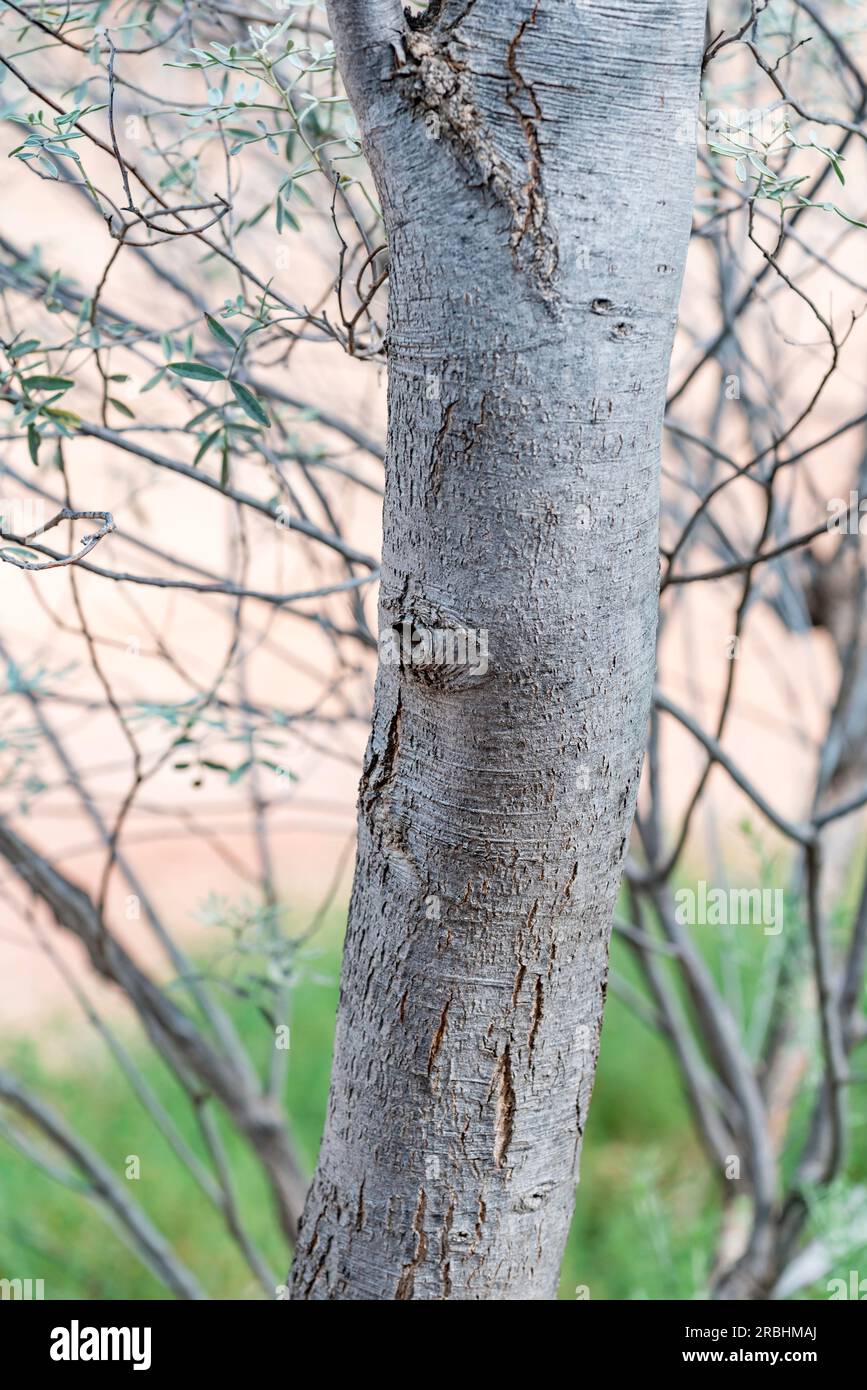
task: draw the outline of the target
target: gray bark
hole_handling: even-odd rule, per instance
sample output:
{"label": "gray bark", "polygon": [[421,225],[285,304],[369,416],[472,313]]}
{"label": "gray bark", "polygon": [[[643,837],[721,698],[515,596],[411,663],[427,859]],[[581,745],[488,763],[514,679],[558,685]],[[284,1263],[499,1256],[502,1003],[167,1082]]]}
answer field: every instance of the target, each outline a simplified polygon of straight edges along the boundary
{"label": "gray bark", "polygon": [[[427,27],[410,30],[395,4],[329,3],[339,60],[383,205],[390,251],[389,421],[380,637],[413,635],[398,664],[384,645],[359,800],[357,865],[347,933],[328,1119],[291,1278],[295,1299],[552,1299],[569,1226],[601,1025],[611,918],[634,808],[653,678],[657,598],[658,469],[665,384],[692,208],[694,146],[677,135],[697,103],[704,0],[468,0],[443,6]],[[453,651],[445,664],[431,632],[487,634],[488,659]]]}

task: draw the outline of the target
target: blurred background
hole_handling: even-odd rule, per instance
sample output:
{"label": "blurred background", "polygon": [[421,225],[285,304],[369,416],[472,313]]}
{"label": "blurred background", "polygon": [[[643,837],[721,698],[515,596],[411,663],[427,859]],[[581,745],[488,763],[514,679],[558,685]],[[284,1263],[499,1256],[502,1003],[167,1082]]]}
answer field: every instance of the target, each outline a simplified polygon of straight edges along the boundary
{"label": "blurred background", "polygon": [[[376,200],[337,75],[323,6],[218,1],[7,4],[0,6],[3,197],[0,231],[0,1085],[0,1279],[43,1280],[45,1298],[280,1297],[298,1209],[323,1124],[354,843],[355,799],[376,664],[376,579],[385,434],[387,257]],[[659,694],[615,938],[601,1054],[561,1292],[562,1298],[703,1298],[759,1245],[771,1297],[865,1297],[867,1201],[864,982],[867,933],[863,807],[867,782],[867,575],[860,523],[867,471],[865,378],[867,15],[858,3],[737,4],[711,3],[701,108],[672,114],[672,137],[697,143],[696,208],[670,386],[664,446]],[[759,896],[750,918],[730,910],[742,891]]]}

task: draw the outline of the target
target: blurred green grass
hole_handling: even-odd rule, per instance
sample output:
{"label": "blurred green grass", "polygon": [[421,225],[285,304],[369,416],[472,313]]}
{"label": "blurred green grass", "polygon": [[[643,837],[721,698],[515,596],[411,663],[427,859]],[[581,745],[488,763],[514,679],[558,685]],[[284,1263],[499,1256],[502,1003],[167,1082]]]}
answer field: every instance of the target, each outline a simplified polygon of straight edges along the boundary
{"label": "blurred green grass", "polygon": [[[719,1211],[718,1193],[695,1137],[669,1050],[613,993],[607,1004],[599,1067],[585,1140],[576,1211],[563,1269],[561,1299],[676,1299],[700,1296],[710,1266]],[[142,1177],[128,1186],[210,1296],[227,1299],[264,1297],[217,1215],[136,1100],[95,1034],[65,1017],[41,1030],[51,1035],[51,1048],[40,1048],[38,1041],[5,1039],[5,1065],[58,1109],[123,1180],[127,1156],[139,1156]],[[52,1181],[0,1137],[0,1276],[45,1279],[46,1298],[155,1299],[169,1296],[83,1196]],[[294,1135],[305,1164],[312,1169],[325,1112],[339,969],[339,932],[330,927],[304,953],[293,999],[286,1097]],[[243,1143],[219,1121],[235,1178],[237,1198],[249,1229],[274,1272],[275,1285],[285,1277],[286,1254],[256,1162]],[[132,1033],[126,1039],[142,1071],[195,1152],[204,1152],[185,1097],[151,1050]],[[255,1006],[234,998],[228,1006],[243,1037],[262,1037],[262,1060],[269,1041]],[[863,1099],[854,1132],[854,1172],[863,1179],[867,1169]],[[634,979],[626,948],[614,942],[613,968]],[[56,1028],[67,1028],[61,1063],[45,1060],[58,1055]]]}

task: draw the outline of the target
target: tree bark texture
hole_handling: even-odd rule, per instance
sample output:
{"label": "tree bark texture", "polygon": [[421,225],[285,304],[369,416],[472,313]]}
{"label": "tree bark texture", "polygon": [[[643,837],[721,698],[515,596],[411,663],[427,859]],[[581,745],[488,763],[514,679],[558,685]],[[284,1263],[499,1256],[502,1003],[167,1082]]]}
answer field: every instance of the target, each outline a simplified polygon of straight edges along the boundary
{"label": "tree bark texture", "polygon": [[[469,0],[440,6],[417,28],[392,3],[331,0],[329,11],[340,63],[383,206],[390,253],[389,424],[380,617],[381,662],[359,800],[357,864],[347,932],[328,1118],[291,1277],[294,1299],[552,1299],[570,1222],[601,1026],[611,919],[634,808],[652,688],[658,587],[658,472],[666,379],[692,210],[694,147],[678,138],[684,114],[697,108],[704,0]],[[469,648],[436,646],[442,636],[469,637]]]}

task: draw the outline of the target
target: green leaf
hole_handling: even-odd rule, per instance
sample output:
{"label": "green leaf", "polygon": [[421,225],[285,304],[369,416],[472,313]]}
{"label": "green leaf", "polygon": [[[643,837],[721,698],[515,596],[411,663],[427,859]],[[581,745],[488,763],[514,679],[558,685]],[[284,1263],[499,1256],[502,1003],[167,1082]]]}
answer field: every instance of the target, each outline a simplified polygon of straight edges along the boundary
{"label": "green leaf", "polygon": [[228,785],[235,785],[253,765],[253,759],[248,759],[240,764],[230,772],[228,779]]}
{"label": "green leaf", "polygon": [[208,314],[205,314],[205,318],[208,328],[216,339],[234,350],[237,346],[236,341],[220,322]]}
{"label": "green leaf", "polygon": [[115,398],[109,397],[108,399],[111,405],[122,414],[128,418],[135,419],[135,414],[125,403]]}
{"label": "green leaf", "polygon": [[41,437],[34,424],[29,424],[27,430],[27,436],[29,455],[34,465],[38,467],[38,453]]}
{"label": "green leaf", "polygon": [[185,431],[195,432],[210,417],[219,413],[218,407],[212,405],[207,407],[196,415],[193,419],[189,420],[184,427]]}
{"label": "green leaf", "polygon": [[236,399],[249,417],[266,428],[270,427],[270,419],[264,407],[256,395],[247,387],[241,383],[234,381],[229,381]]}
{"label": "green leaf", "polygon": [[286,778],[290,781],[297,782],[298,778],[296,774],[282,766],[269,760],[262,759],[260,762],[261,766],[265,767],[282,777]]}
{"label": "green leaf", "polygon": [[204,456],[208,450],[221,434],[222,429],[218,428],[206,437],[201,444],[194,458],[194,466],[198,466]]}
{"label": "green leaf", "polygon": [[828,207],[849,224],[861,228],[867,228],[867,223],[858,220],[848,215],[836,204],[824,205]]}
{"label": "green leaf", "polygon": [[140,390],[141,395],[151,390],[161,382],[165,374],[165,369],[161,368],[156,372]]}
{"label": "green leaf", "polygon": [[301,225],[298,219],[295,215],[289,208],[282,204],[278,197],[278,206],[281,210],[281,229],[284,222],[288,224],[294,231],[301,231]]}
{"label": "green leaf", "polygon": [[24,379],[22,383],[27,390],[39,390],[66,391],[74,385],[74,381],[67,378],[44,375],[34,375]]}
{"label": "green leaf", "polygon": [[217,369],[198,362],[185,361],[185,362],[168,363],[168,369],[177,375],[198,380],[208,381],[225,380],[225,374]]}
{"label": "green leaf", "polygon": [[40,346],[40,340],[36,339],[27,339],[10,346],[7,351],[7,355],[10,359],[15,360],[31,352]]}
{"label": "green leaf", "polygon": [[767,163],[760,158],[755,152],[749,151],[747,157],[753,167],[765,176],[776,182],[777,176]]}

